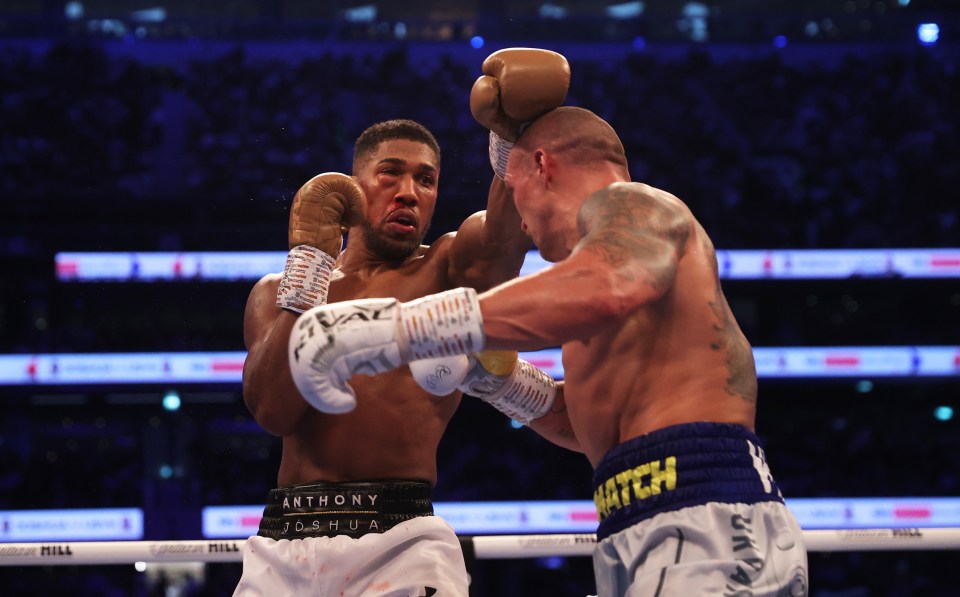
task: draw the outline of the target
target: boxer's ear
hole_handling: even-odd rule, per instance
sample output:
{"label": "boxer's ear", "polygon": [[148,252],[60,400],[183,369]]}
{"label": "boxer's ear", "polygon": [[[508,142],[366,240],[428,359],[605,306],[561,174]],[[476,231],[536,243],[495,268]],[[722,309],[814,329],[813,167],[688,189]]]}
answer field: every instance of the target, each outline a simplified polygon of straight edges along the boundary
{"label": "boxer's ear", "polygon": [[554,170],[556,163],[552,156],[544,148],[538,148],[533,153],[533,157],[538,178],[542,185],[549,186],[554,174]]}

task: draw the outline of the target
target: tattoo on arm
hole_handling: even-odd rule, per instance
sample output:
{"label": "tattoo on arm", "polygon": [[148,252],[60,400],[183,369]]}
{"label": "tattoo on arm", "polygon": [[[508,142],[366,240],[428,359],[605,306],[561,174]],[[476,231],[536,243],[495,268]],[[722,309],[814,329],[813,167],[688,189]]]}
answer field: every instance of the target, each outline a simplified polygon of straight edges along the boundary
{"label": "tattoo on arm", "polygon": [[[554,432],[559,438],[575,440],[575,435],[569,423],[556,428]],[[565,418],[567,409],[565,403],[561,401],[557,401],[561,403],[554,403],[550,410],[550,414],[559,415]]]}
{"label": "tattoo on arm", "polygon": [[628,281],[641,279],[660,292],[665,291],[672,283],[676,268],[677,257],[683,250],[689,235],[688,219],[678,207],[643,191],[641,187],[631,184],[610,186],[597,192],[585,201],[578,215],[578,228],[582,238],[580,247],[594,254],[614,268]]}
{"label": "tattoo on arm", "polygon": [[715,317],[713,328],[716,334],[710,343],[711,350],[723,352],[729,373],[725,387],[726,392],[733,396],[738,396],[745,401],[755,404],[757,396],[757,384],[752,353],[749,345],[741,334],[738,326],[732,324],[732,314],[725,299],[718,289],[718,294],[715,301],[711,301],[709,305]]}

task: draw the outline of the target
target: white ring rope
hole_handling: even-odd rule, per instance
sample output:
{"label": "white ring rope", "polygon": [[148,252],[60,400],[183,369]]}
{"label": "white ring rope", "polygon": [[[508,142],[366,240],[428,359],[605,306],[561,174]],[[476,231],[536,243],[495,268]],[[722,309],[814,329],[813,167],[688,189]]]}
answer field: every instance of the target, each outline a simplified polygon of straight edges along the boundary
{"label": "white ring rope", "polygon": [[[245,540],[194,540],[190,541],[115,541],[0,543],[0,566],[119,564],[173,562],[241,562]],[[960,528],[880,528],[874,529],[846,529],[806,530],[803,534],[807,550],[813,552],[933,550],[960,550]],[[545,534],[470,536],[460,538],[466,547],[472,547],[476,559],[503,559],[560,556],[589,556],[596,543],[595,534],[580,534]]]}

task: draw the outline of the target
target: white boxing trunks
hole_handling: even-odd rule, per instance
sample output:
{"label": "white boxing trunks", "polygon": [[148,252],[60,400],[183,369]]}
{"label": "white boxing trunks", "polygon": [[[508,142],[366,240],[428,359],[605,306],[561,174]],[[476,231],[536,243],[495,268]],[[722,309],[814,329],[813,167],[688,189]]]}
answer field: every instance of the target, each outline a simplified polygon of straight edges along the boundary
{"label": "white boxing trunks", "polygon": [[272,490],[257,536],[248,539],[244,548],[242,576],[234,593],[234,597],[312,595],[338,597],[380,596],[399,597],[455,596],[467,597],[469,582],[461,546],[453,528],[442,519],[433,515],[428,484],[405,482],[324,483]]}
{"label": "white boxing trunks", "polygon": [[786,506],[766,463],[759,439],[743,426],[711,423],[693,423],[669,427],[625,442],[604,455],[594,474],[594,497],[600,520],[594,560],[598,597],[631,596],[722,596],[726,597],[805,596],[808,590],[807,558],[800,527]]}

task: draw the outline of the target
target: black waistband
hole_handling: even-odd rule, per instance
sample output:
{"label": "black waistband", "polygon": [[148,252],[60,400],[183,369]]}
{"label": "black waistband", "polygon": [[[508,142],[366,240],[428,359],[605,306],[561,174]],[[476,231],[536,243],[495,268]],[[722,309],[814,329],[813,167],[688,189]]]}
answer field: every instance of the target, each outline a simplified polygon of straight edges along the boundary
{"label": "black waistband", "polygon": [[610,450],[596,467],[593,478],[594,498],[599,517],[598,538],[601,539],[660,513],[713,502],[734,503],[783,502],[781,493],[768,468],[760,440],[748,429],[739,425],[699,422],[668,427],[627,441]]}
{"label": "black waistband", "polygon": [[310,537],[326,537],[342,535],[357,537],[370,533],[381,533],[404,521],[433,514],[432,489],[428,483],[415,481],[374,481],[376,482],[313,483],[274,489],[270,491],[259,528],[258,535],[275,539],[292,539]]}

